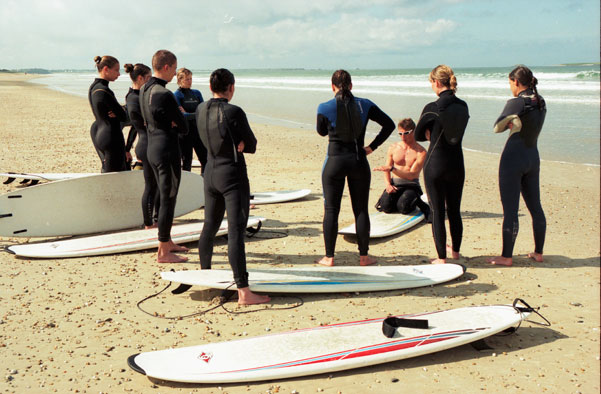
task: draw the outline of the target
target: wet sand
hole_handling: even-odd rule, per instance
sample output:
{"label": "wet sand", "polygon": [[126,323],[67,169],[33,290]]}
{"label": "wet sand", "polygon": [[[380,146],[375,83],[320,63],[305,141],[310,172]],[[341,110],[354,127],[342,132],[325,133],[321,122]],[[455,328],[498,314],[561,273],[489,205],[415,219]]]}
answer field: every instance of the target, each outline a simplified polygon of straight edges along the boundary
{"label": "wet sand", "polygon": [[[53,260],[19,259],[7,253],[1,253],[0,288],[0,361],[3,366],[0,391],[24,393],[55,392],[180,392],[381,393],[421,391],[426,386],[430,392],[497,392],[501,391],[599,393],[600,265],[600,167],[544,161],[541,166],[541,193],[548,224],[544,263],[536,263],[524,256],[533,249],[531,221],[523,202],[520,207],[520,231],[515,248],[514,267],[491,266],[485,259],[500,254],[502,212],[497,183],[498,155],[466,151],[466,179],[463,202],[464,236],[461,252],[468,272],[457,280],[433,287],[375,293],[283,296],[275,295],[267,306],[239,307],[232,301],[208,313],[182,319],[159,318],[195,314],[212,307],[211,301],[221,291],[197,288],[176,296],[167,291],[141,305],[150,315],[139,310],[135,304],[167,286],[158,273],[166,269],[199,269],[196,244],[190,244],[189,263],[165,265],[156,263],[156,250],[110,256]],[[364,368],[284,380],[243,384],[195,385],[152,380],[131,370],[126,363],[127,356],[140,352],[212,342],[354,320],[469,306],[511,303],[517,296],[537,307],[552,324],[548,329],[526,321],[515,335],[493,337],[486,341],[494,349],[481,351],[465,346],[412,359]],[[254,123],[253,128],[259,142],[256,154],[247,156],[251,187],[255,192],[309,188],[312,195],[298,202],[260,206],[250,214],[267,217],[261,232],[248,240],[246,248],[249,268],[309,266],[324,253],[321,225],[323,210],[320,173],[328,141],[315,132]],[[89,137],[92,116],[87,100],[26,83],[29,76],[0,73],[0,172],[99,172],[100,164]],[[371,242],[370,252],[381,265],[426,264],[435,254],[430,225],[422,224],[399,236]],[[336,265],[358,265],[357,247],[353,238],[338,236]],[[214,268],[228,268],[226,241],[220,238],[215,249]],[[382,174],[373,173],[369,206],[374,205],[384,187]],[[387,147],[399,138],[394,135],[369,158],[372,167],[383,163]],[[339,224],[345,225],[353,222],[348,194],[345,190]],[[31,241],[26,238],[0,238],[0,246]],[[203,219],[202,209],[176,220]],[[19,184],[1,185],[1,193],[18,189]]]}

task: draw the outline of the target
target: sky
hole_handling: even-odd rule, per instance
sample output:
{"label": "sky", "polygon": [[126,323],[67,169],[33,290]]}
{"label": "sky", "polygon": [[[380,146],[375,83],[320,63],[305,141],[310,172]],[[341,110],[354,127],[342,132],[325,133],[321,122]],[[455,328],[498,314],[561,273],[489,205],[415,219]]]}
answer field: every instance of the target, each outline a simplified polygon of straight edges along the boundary
{"label": "sky", "polygon": [[95,55],[113,55],[122,63],[150,63],[152,55],[157,49],[170,49],[178,58],[178,65],[197,70],[210,70],[220,67],[235,69],[252,68],[308,68],[312,69],[359,68],[427,68],[443,63],[456,67],[480,67],[524,64],[535,66],[582,62],[600,62],[600,6],[598,0],[256,0],[185,1],[181,0],[147,0],[143,2],[111,0],[0,0],[0,68],[93,69]]}

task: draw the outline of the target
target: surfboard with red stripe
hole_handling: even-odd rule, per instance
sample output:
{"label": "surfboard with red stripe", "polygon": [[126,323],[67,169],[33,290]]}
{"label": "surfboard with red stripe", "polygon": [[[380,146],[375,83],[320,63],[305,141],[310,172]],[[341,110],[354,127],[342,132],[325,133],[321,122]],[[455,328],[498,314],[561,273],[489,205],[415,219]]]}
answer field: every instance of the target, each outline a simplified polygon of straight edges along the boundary
{"label": "surfboard with red stripe", "polygon": [[195,383],[220,383],[243,382],[288,378],[321,373],[327,373],[395,361],[453,348],[491,336],[508,328],[518,326],[529,314],[510,305],[470,307],[429,313],[398,316],[404,320],[427,320],[425,328],[397,328],[391,338],[383,334],[383,318],[335,324],[263,336],[195,346],[142,353],[129,357],[128,362],[131,368],[150,377],[164,380]]}

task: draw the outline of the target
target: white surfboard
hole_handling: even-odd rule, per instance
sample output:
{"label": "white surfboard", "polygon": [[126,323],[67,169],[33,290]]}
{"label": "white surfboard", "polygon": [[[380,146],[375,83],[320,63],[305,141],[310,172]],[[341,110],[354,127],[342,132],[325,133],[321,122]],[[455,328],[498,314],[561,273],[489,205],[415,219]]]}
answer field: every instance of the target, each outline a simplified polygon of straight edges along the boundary
{"label": "white surfboard", "polygon": [[300,190],[285,191],[281,191],[258,193],[251,193],[252,197],[250,203],[256,205],[278,203],[291,201],[303,198],[311,193],[311,189],[302,189]]}
{"label": "white surfboard", "polygon": [[[144,179],[141,171],[128,171],[124,172],[101,174],[46,183],[0,195],[0,236],[9,237],[44,237],[88,234],[132,228],[143,225],[141,199],[144,187]],[[174,216],[180,216],[204,206],[203,178],[199,175],[183,171]]]}
{"label": "white surfboard", "polygon": [[[465,272],[465,268],[457,264],[446,264],[436,265],[429,264],[412,266],[346,266],[256,269],[249,269],[249,286],[251,291],[260,292],[295,293],[327,293],[373,291],[379,291],[411,288],[432,285],[449,281],[459,277]],[[162,279],[184,284],[202,286],[212,288],[225,289],[232,286],[234,282],[231,270],[222,270],[213,269],[207,270],[171,271],[161,273]]]}
{"label": "white surfboard", "polygon": [[131,368],[152,378],[181,382],[198,383],[223,383],[259,381],[328,373],[390,362],[445,350],[479,340],[516,326],[530,314],[525,311],[520,311],[509,305],[496,305],[462,308],[438,312],[399,316],[399,318],[426,320],[426,328],[396,328],[392,339],[383,334],[383,318],[335,324],[269,335],[195,346],[142,353],[130,356],[127,361]]}
{"label": "white surfboard", "polygon": [[[8,246],[5,250],[20,257],[35,258],[63,258],[93,256],[130,252],[158,247],[158,236],[157,229],[153,228],[105,234],[88,237],[82,237],[64,240],[36,243],[28,243]],[[205,222],[195,222],[175,225],[171,228],[171,236],[173,241],[178,244],[182,244],[198,240]],[[250,217],[246,225],[252,228],[256,227],[266,219],[258,217]],[[227,220],[223,220],[216,236],[226,235],[228,230]]]}
{"label": "white surfboard", "polygon": [[[412,213],[407,215],[398,213],[392,213],[376,212],[369,215],[371,225],[370,234],[370,238],[380,238],[394,235],[411,228],[424,220],[424,215],[420,210],[416,210]],[[356,230],[355,223],[338,230],[339,234],[348,235],[356,235]]]}
{"label": "white surfboard", "polygon": [[12,183],[15,179],[20,179],[26,182],[20,182],[23,183],[30,181],[36,181],[36,183],[40,181],[52,181],[85,177],[94,175],[98,175],[98,173],[25,173],[9,172],[7,173],[0,173],[0,178],[4,177],[8,178],[2,183],[7,184]]}

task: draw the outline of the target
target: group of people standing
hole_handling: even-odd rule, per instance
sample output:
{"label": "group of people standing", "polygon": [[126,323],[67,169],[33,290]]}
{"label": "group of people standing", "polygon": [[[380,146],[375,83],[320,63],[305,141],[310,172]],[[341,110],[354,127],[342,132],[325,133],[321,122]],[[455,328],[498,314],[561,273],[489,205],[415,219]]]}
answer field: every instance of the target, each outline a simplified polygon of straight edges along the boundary
{"label": "group of people standing", "polygon": [[[118,102],[108,85],[120,75],[120,64],[113,56],[95,57],[99,76],[90,87],[89,99],[95,119],[91,129],[91,137],[102,164],[102,173],[129,170],[130,150],[137,135],[136,156],[144,169],[145,189],[141,200],[145,227],[158,227],[158,263],[184,262],[188,259],[175,253],[189,250],[172,242],[170,235],[182,169],[190,171],[193,149],[201,162],[205,197],[205,223],[198,243],[201,269],[211,269],[214,239],[226,211],[228,223],[228,259],[233,271],[240,304],[268,303],[269,297],[255,294],[249,291],[244,244],[244,232],[249,215],[250,189],[244,153],[255,153],[257,142],[242,109],[230,103],[235,91],[235,77],[229,70],[219,69],[212,72],[209,83],[213,98],[205,102],[199,90],[191,89],[192,73],[184,68],[177,70],[177,58],[168,50],[158,50],[152,58],[152,70],[143,64],[126,64],[125,68],[133,83],[126,97],[126,111]],[[460,207],[465,175],[461,142],[470,117],[467,104],[456,96],[457,80],[451,68],[441,64],[432,70],[429,79],[437,100],[426,105],[417,124],[408,117],[397,124],[401,141],[389,149],[385,165],[373,169],[384,172],[386,188],[376,207],[381,211],[408,213],[417,207],[423,211],[431,225],[438,256],[431,263],[445,263],[448,257],[459,259],[463,230]],[[370,228],[368,208],[371,172],[367,156],[383,144],[395,129],[395,123],[373,101],[353,96],[351,75],[346,70],[337,70],[332,76],[331,84],[334,98],[318,106],[316,131],[330,140],[322,172],[324,207],[323,233],[326,253],[317,263],[328,266],[333,266],[342,193],[347,179],[355,222],[361,266],[377,262],[368,255]],[[545,102],[536,90],[537,81],[527,67],[519,66],[509,74],[509,83],[514,99],[510,100],[495,125],[495,131],[511,130],[500,164],[499,177],[501,196],[504,211],[502,256],[490,259],[491,264],[511,265],[513,249],[518,229],[517,211],[521,192],[533,217],[536,250],[528,256],[541,262],[545,232],[545,217],[540,203],[539,182],[539,159],[536,144],[546,113]],[[365,146],[366,125],[370,119],[382,127],[371,143]],[[420,198],[423,193],[418,180],[422,168],[429,205]],[[174,94],[165,87],[176,74],[179,88]],[[121,129],[128,118],[132,126],[126,143]],[[449,221],[451,245],[446,244],[445,213]],[[430,141],[427,152],[417,141]]]}
{"label": "group of people standing", "polygon": [[[386,164],[373,169],[384,172],[386,187],[376,206],[379,211],[407,213],[419,207],[431,223],[437,257],[430,261],[435,264],[445,263],[448,258],[459,259],[463,228],[460,208],[465,177],[462,141],[470,117],[467,104],[456,96],[457,80],[452,69],[445,65],[439,65],[430,72],[429,81],[438,100],[425,105],[417,125],[409,118],[404,119],[397,125],[402,142],[392,145],[387,154]],[[394,129],[393,121],[370,100],[353,96],[351,76],[346,70],[337,70],[331,80],[334,99],[319,105],[317,113],[317,133],[330,139],[322,173],[322,182],[325,210],[323,226],[326,255],[316,262],[328,266],[334,265],[334,254],[340,207],[345,181],[347,180],[355,222],[361,266],[372,264],[376,261],[368,256],[370,227],[368,205],[371,177],[367,156],[385,141]],[[537,92],[537,80],[527,66],[517,66],[509,75],[510,90],[515,98],[509,101],[495,125],[496,133],[510,128],[510,135],[502,155],[499,170],[499,185],[504,214],[502,255],[488,260],[493,264],[510,266],[518,230],[519,197],[521,193],[532,216],[535,248],[528,256],[538,262],[543,261],[543,248],[547,222],[540,202],[539,174],[540,168],[537,140],[545,119],[546,109],[544,100]],[[382,127],[370,145],[364,146],[366,125],[371,119]],[[419,174],[423,168],[429,206],[419,197],[423,194],[419,181]],[[448,218],[451,244],[447,244],[445,216]],[[430,141],[427,151],[415,141]]]}

